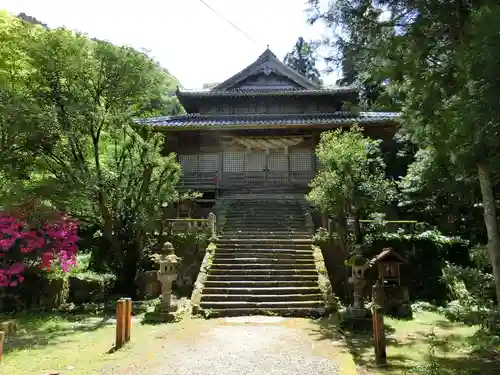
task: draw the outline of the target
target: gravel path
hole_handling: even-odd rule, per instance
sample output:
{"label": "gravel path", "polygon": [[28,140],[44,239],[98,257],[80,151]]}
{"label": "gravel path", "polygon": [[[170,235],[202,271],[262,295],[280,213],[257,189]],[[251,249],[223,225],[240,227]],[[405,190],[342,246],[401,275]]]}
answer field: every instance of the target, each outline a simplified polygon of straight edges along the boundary
{"label": "gravel path", "polygon": [[[197,330],[182,338],[165,337],[158,344],[163,347],[152,363],[138,365],[118,373],[122,374],[175,375],[260,375],[264,374],[275,375],[304,375],[308,374],[321,375],[331,375],[346,374],[350,372],[339,371],[339,364],[334,355],[324,355],[325,351],[331,353],[333,347],[331,341],[319,343],[303,325],[308,324],[306,320],[300,320],[293,319],[256,317],[248,318],[219,319],[215,322],[209,321]],[[321,345],[328,350],[321,349]]]}

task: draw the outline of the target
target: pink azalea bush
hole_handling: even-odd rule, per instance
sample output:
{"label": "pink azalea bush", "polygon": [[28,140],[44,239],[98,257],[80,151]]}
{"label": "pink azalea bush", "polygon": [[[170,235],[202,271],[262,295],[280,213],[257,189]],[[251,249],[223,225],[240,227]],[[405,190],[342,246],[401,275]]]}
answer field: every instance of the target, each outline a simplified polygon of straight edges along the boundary
{"label": "pink azalea bush", "polygon": [[49,271],[56,261],[66,273],[76,262],[77,245],[79,238],[77,234],[78,226],[76,221],[61,213],[52,214],[50,219],[46,219],[34,225],[29,223],[24,215],[0,212],[0,287],[16,286],[24,280],[23,274],[29,264],[38,264],[42,270]]}

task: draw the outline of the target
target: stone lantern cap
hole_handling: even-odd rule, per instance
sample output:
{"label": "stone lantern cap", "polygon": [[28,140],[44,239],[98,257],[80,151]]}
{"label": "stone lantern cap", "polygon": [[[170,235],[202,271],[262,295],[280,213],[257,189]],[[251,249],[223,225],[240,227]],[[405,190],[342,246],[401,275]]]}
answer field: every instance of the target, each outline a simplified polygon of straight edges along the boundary
{"label": "stone lantern cap", "polygon": [[175,266],[183,259],[175,254],[175,250],[173,246],[170,242],[165,242],[162,248],[162,254],[163,262],[164,262],[172,266]]}
{"label": "stone lantern cap", "polygon": [[165,242],[162,247],[161,252],[162,255],[166,255],[175,254],[175,250],[173,246],[170,242]]}
{"label": "stone lantern cap", "polygon": [[177,256],[177,255],[174,254],[170,254],[165,257],[165,262],[169,264],[174,265],[178,264],[182,259],[182,258]]}

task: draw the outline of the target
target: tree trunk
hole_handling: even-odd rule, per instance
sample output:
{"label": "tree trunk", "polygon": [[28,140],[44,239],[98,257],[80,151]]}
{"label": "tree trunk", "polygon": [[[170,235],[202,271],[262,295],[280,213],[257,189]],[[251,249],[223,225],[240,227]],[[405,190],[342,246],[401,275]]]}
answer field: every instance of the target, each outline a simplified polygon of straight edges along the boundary
{"label": "tree trunk", "polygon": [[346,220],[346,216],[344,212],[342,211],[337,217],[337,233],[339,237],[339,244],[341,249],[344,254],[345,258],[347,259],[349,254],[348,237],[348,228]]}
{"label": "tree trunk", "polygon": [[484,212],[484,219],[487,232],[488,242],[488,250],[493,271],[493,275],[495,280],[497,303],[500,304],[500,236],[496,212],[496,207],[488,162],[484,161],[477,164],[478,174],[479,181],[482,195]]}
{"label": "tree trunk", "polygon": [[354,240],[354,244],[361,245],[363,242],[363,235],[361,227],[360,218],[360,213],[356,211],[353,216],[353,222]]}
{"label": "tree trunk", "polygon": [[119,293],[125,293],[128,297],[135,298],[137,294],[136,280],[138,264],[139,259],[138,258],[135,249],[127,249],[125,252],[124,263],[120,264],[120,268],[116,288]]}

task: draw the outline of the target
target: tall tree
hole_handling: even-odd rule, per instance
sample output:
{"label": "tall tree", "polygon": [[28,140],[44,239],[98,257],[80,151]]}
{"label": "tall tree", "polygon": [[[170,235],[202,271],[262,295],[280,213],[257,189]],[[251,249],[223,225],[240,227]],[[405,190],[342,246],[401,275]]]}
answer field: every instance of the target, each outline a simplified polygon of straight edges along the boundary
{"label": "tall tree", "polygon": [[422,1],[402,0],[339,0],[331,3],[328,10],[322,13],[318,8],[319,0],[309,0],[315,10],[314,19],[323,19],[332,30],[341,30],[340,35],[331,47],[355,46],[361,53],[357,62],[360,70],[368,72],[378,79],[388,79],[390,93],[397,93],[402,105],[403,125],[422,148],[430,147],[461,168],[475,171],[481,190],[485,226],[487,231],[489,254],[495,278],[498,302],[500,305],[500,238],[493,187],[500,140],[499,76],[497,67],[500,56],[498,37],[500,33],[500,8],[497,1],[491,0],[470,1],[452,0],[444,2],[439,0]]}
{"label": "tall tree", "polygon": [[[307,198],[319,211],[337,219],[339,226],[340,235],[345,238],[347,231],[347,219],[354,219],[355,239],[360,241],[360,219],[367,218],[382,208],[389,201],[392,184],[385,176],[385,164],[380,152],[379,143],[363,135],[361,128],[354,127],[348,131],[339,130],[323,133],[316,152],[320,167],[319,171],[311,184],[311,190]],[[345,246],[346,240],[342,238],[342,242]]]}
{"label": "tall tree", "polygon": [[311,43],[305,41],[303,37],[299,37],[293,48],[291,52],[286,54],[284,58],[284,63],[308,78],[314,82],[321,83],[320,74],[316,66],[316,58],[315,49]]}
{"label": "tall tree", "polygon": [[[0,37],[11,40],[5,62],[8,66],[0,71],[0,92],[6,93],[8,101],[0,105],[0,118],[3,131],[17,147],[10,147],[2,156],[4,166],[24,153],[31,162],[27,183],[19,185],[18,199],[35,199],[69,212],[81,220],[98,227],[112,255],[112,266],[119,278],[119,284],[122,290],[133,294],[138,261],[142,253],[147,235],[155,229],[162,208],[178,197],[175,188],[179,178],[180,168],[173,154],[163,155],[164,142],[162,136],[144,131],[139,135],[130,125],[134,116],[179,109],[164,97],[171,78],[159,65],[144,54],[127,47],[120,47],[63,29],[48,30],[6,17],[0,17]],[[26,129],[25,133],[17,134],[15,129]],[[16,102],[24,105],[14,111]],[[25,62],[22,67],[13,66],[21,61]]]}

